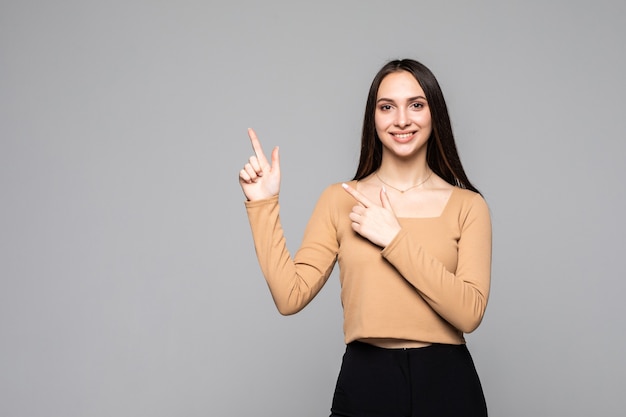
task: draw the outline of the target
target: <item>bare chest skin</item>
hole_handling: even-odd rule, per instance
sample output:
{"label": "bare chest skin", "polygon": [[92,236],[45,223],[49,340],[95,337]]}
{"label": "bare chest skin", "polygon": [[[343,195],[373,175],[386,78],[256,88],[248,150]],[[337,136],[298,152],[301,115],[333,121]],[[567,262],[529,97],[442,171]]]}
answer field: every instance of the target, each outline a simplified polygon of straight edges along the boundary
{"label": "bare chest skin", "polygon": [[[393,208],[396,217],[401,218],[428,218],[437,217],[441,215],[452,193],[453,186],[437,177],[432,180],[429,184],[422,187],[409,190],[403,193],[389,187],[385,187]],[[362,193],[371,201],[381,205],[380,200],[380,192],[383,185],[373,177],[371,176],[357,183],[357,190]]]}

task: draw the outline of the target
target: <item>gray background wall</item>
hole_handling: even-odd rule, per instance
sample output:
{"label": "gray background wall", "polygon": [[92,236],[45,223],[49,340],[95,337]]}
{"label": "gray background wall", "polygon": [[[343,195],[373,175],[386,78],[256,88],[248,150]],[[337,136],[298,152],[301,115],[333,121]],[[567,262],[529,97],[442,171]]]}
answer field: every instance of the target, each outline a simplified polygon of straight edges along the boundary
{"label": "gray background wall", "polygon": [[0,416],[327,416],[343,349],[339,292],[336,274],[315,301],[301,314],[285,319],[276,312],[256,262],[236,174],[251,152],[245,128],[255,127],[267,149],[280,144],[283,164],[282,214],[290,248],[296,249],[313,205],[324,186],[350,178],[356,168],[360,126],[367,89],[375,72],[389,59],[412,56],[433,69],[446,94],[466,171],[486,196],[493,213],[494,245],[492,298],[483,325],[468,338],[493,416],[624,416],[624,292],[625,178],[626,3],[619,1],[430,2],[422,1],[153,1],[2,0],[0,12]]}

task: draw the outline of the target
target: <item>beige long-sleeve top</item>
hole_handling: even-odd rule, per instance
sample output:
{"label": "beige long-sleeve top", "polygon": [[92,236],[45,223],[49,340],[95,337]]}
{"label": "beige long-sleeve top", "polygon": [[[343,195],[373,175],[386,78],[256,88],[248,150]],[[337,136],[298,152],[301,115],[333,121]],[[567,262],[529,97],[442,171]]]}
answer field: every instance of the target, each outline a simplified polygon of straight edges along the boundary
{"label": "beige long-sleeve top", "polygon": [[389,338],[423,342],[459,344],[464,343],[463,333],[471,332],[480,324],[486,307],[490,285],[491,255],[491,223],[487,204],[479,194],[455,186],[441,216],[428,218],[400,218],[401,230],[387,247],[380,248],[353,231],[348,216],[356,201],[338,184],[333,184],[322,193],[306,228],[301,246],[293,259],[288,251],[280,222],[278,197],[245,203],[259,262],[278,310],[283,314],[293,314],[305,307],[323,287],[337,261],[340,269],[341,297],[344,313],[344,328],[345,342],[368,338]]}

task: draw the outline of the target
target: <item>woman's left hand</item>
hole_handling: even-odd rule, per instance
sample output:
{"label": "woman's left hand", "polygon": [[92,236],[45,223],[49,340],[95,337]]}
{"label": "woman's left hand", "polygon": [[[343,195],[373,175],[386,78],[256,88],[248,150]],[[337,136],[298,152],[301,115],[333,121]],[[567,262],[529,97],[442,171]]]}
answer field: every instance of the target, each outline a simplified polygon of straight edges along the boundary
{"label": "woman's left hand", "polygon": [[354,206],[349,216],[352,223],[353,230],[373,243],[384,248],[389,244],[401,229],[399,222],[393,211],[389,198],[385,190],[381,188],[380,195],[381,205],[375,204],[357,190],[344,183],[342,186],[359,204]]}

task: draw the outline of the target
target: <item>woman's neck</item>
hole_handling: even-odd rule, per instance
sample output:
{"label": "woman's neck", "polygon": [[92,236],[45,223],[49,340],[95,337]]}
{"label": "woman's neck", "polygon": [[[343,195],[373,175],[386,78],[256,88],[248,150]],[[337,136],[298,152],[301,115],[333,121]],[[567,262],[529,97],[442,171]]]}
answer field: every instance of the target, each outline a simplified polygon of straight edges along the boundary
{"label": "woman's neck", "polygon": [[381,165],[376,172],[377,176],[384,182],[395,188],[404,189],[410,188],[418,184],[426,182],[432,173],[425,160],[401,161],[383,158]]}

